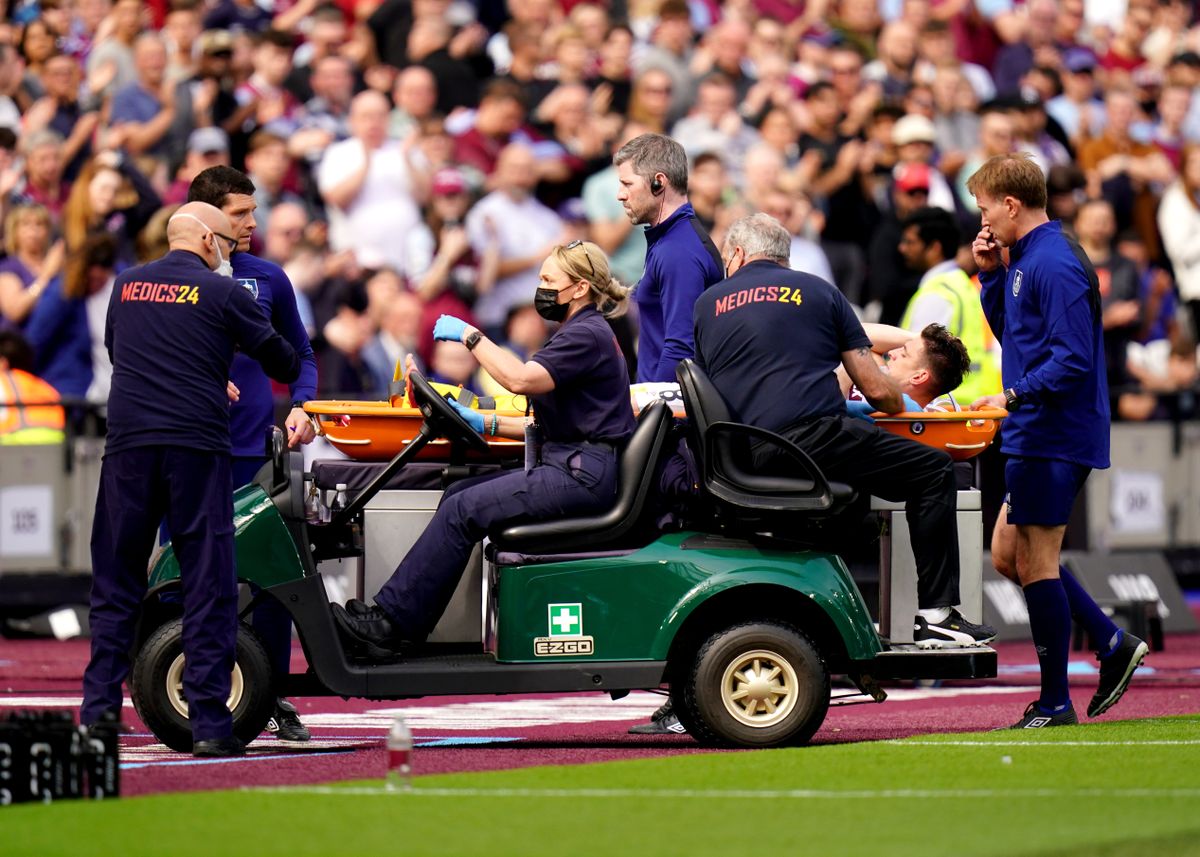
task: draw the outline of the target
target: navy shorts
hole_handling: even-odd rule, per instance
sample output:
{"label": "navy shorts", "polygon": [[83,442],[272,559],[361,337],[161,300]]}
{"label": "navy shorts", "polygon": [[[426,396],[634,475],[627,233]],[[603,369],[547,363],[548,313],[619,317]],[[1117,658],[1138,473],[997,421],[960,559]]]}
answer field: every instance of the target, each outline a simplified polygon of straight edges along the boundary
{"label": "navy shorts", "polygon": [[1053,459],[1017,457],[1009,457],[1005,463],[1007,518],[1009,523],[1018,525],[1061,526],[1067,523],[1076,498],[1092,468],[1079,464]]}

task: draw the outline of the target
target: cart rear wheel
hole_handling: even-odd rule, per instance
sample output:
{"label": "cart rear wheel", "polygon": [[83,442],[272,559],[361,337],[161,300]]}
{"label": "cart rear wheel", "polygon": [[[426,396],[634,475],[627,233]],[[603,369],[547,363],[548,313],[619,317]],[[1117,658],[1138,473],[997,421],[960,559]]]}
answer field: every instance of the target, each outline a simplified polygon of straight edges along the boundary
{"label": "cart rear wheel", "polygon": [[[182,639],[182,621],[175,618],[156,630],[138,652],[130,676],[132,702],[140,718],[157,738],[173,750],[191,753],[193,742],[186,697],[183,692],[183,671],[185,662]],[[275,697],[271,664],[263,645],[253,629],[239,622],[230,694],[227,704],[232,714],[234,735],[248,743],[261,733],[273,712]]]}
{"label": "cart rear wheel", "polygon": [[807,742],[819,728],[828,710],[830,691],[828,671],[817,649],[801,631],[786,624],[772,621],[754,621],[725,629],[711,635],[700,647],[682,683],[672,692],[678,716],[690,734],[702,743],[726,746],[766,747]]}

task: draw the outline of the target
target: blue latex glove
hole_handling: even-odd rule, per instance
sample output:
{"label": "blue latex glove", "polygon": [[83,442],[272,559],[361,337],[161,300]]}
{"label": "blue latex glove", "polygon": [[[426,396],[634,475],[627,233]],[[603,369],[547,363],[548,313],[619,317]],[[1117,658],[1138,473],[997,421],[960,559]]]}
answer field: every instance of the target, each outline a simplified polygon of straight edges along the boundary
{"label": "blue latex glove", "polygon": [[456,317],[448,315],[441,315],[438,319],[433,330],[433,336],[435,340],[461,342],[464,332],[468,326],[466,322]]}
{"label": "blue latex glove", "polygon": [[877,409],[866,401],[847,401],[846,404],[847,415],[853,418],[860,419],[870,423],[874,423],[874,419],[870,416]]}
{"label": "blue latex glove", "polygon": [[[476,432],[482,434],[485,426],[485,419],[482,413],[473,409],[464,406],[458,402],[452,399],[446,399],[462,419]],[[442,316],[443,319],[452,318],[448,316]]]}

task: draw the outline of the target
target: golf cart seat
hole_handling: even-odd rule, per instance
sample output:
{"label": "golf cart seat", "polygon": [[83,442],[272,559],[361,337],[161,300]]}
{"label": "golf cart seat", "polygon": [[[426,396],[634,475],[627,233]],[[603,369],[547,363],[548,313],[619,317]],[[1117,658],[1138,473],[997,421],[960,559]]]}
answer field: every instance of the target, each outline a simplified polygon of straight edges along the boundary
{"label": "golf cart seat", "polygon": [[[688,443],[697,461],[703,487],[716,501],[720,511],[740,523],[752,527],[771,522],[778,523],[781,514],[807,513],[813,515],[833,514],[853,501],[857,492],[849,485],[828,481],[811,457],[789,440],[771,431],[732,421],[726,402],[708,377],[692,359],[684,359],[676,369],[688,416]],[[762,442],[777,448],[780,457],[792,461],[791,473],[754,471],[750,464],[750,441]]]}
{"label": "golf cart seat", "polygon": [[638,530],[656,474],[656,465],[670,428],[672,417],[669,405],[658,400],[641,412],[635,432],[620,455],[617,497],[611,509],[596,515],[513,525],[492,538],[497,550],[541,555],[584,550],[594,552],[626,547],[626,543]]}

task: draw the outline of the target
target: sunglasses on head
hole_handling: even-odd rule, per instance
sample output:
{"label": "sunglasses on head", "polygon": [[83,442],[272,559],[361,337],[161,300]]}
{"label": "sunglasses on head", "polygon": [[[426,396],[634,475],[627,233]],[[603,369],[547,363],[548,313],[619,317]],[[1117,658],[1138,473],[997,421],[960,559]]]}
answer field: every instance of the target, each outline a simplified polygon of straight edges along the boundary
{"label": "sunglasses on head", "polygon": [[586,258],[588,262],[590,272],[593,277],[595,276],[595,270],[589,255],[584,241],[577,239],[564,246],[563,250],[570,250],[576,247],[582,247]]}

